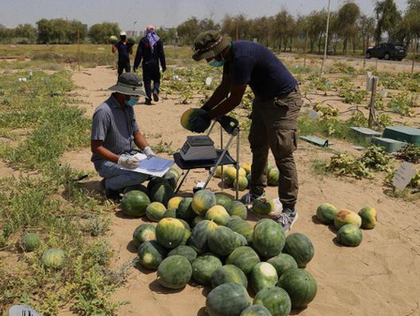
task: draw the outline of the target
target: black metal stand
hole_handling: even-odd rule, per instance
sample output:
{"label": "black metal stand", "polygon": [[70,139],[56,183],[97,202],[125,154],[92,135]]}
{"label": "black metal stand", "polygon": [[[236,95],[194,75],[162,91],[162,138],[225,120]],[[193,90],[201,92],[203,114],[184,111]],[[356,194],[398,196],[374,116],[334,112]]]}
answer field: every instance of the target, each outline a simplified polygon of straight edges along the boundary
{"label": "black metal stand", "polygon": [[[178,152],[173,155],[175,163],[181,170],[187,170],[175,191],[177,193],[185,181],[191,169],[196,169],[203,168],[209,171],[209,175],[203,187],[204,190],[215,174],[218,166],[230,165],[234,165],[236,169],[236,173],[237,179],[239,172],[239,125],[237,120],[227,116],[223,116],[214,122],[211,126],[207,134],[209,136],[216,123],[219,122],[221,126],[221,149],[217,149],[217,156],[216,160],[198,161],[184,161],[181,157],[180,153]],[[229,148],[235,137],[237,138],[236,162],[231,156],[228,151]],[[230,136],[225,148],[223,148],[223,130],[225,130]],[[235,189],[236,193],[236,199],[238,199],[239,192],[238,181]],[[223,168],[222,173],[223,175]],[[223,183],[223,176],[222,181]]]}

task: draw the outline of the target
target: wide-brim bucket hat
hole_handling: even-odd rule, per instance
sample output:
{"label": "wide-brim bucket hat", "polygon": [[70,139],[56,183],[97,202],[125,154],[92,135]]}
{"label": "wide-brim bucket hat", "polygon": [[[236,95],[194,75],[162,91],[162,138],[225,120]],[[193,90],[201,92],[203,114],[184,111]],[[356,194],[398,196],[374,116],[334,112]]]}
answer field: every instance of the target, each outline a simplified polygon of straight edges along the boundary
{"label": "wide-brim bucket hat", "polygon": [[228,47],[231,41],[231,38],[227,36],[224,36],[217,31],[211,30],[200,33],[195,40],[192,48],[195,54],[191,57],[196,61],[204,59],[213,58],[219,54],[227,47]]}
{"label": "wide-brim bucket hat", "polygon": [[143,84],[141,79],[137,74],[133,73],[123,73],[118,77],[118,81],[117,84],[110,87],[107,89],[110,91],[116,92],[127,95],[140,96],[145,96],[145,94],[143,90]]}

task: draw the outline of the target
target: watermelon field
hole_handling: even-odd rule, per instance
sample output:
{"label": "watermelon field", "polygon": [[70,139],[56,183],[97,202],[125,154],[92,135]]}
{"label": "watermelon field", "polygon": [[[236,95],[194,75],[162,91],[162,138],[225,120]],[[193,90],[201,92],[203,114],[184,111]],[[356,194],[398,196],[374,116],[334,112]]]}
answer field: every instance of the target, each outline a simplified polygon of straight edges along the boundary
{"label": "watermelon field", "polygon": [[[252,212],[235,200],[234,184],[239,183],[241,196],[246,193],[252,158],[247,138],[250,122],[252,92],[248,89],[240,106],[229,114],[240,121],[240,177],[236,180],[236,171],[228,167],[218,171],[206,190],[193,194],[193,187],[200,181],[205,181],[208,174],[204,169],[193,169],[178,194],[172,193],[183,172],[175,165],[163,179],[156,179],[126,191],[121,202],[106,200],[101,193],[99,177],[90,161],[90,125],[94,109],[110,95],[106,89],[116,81],[116,61],[108,46],[82,44],[81,55],[73,45],[25,46],[25,50],[13,45],[5,47],[0,64],[0,314],[5,315],[13,304],[28,304],[44,315],[162,315],[166,316],[261,315],[341,316],[354,315],[420,315],[420,232],[419,228],[420,184],[420,148],[413,145],[392,155],[352,133],[350,126],[367,127],[370,95],[366,90],[366,72],[371,72],[379,77],[376,105],[377,131],[391,125],[420,126],[420,69],[418,64],[411,75],[411,65],[344,57],[327,59],[324,76],[318,76],[321,60],[317,55],[305,57],[295,54],[278,55],[300,82],[305,104],[299,118],[299,135],[314,135],[333,143],[330,147],[319,147],[300,139],[295,156],[299,174],[300,193],[297,208],[300,217],[291,231],[284,234],[269,214],[273,209],[272,199],[277,197],[276,179],[278,173],[271,153],[266,200],[256,201]],[[134,107],[140,127],[155,152],[161,157],[172,158],[191,133],[181,125],[181,115],[191,108],[200,106],[216,87],[222,74],[216,69],[191,61],[189,48],[167,47],[168,69],[163,76],[161,101],[149,106],[140,103]],[[413,163],[417,173],[403,191],[393,189],[392,180],[403,160]],[[219,126],[210,134],[218,147],[220,143]],[[212,82],[207,86],[206,77],[212,77]],[[235,143],[229,150],[235,155]]]}

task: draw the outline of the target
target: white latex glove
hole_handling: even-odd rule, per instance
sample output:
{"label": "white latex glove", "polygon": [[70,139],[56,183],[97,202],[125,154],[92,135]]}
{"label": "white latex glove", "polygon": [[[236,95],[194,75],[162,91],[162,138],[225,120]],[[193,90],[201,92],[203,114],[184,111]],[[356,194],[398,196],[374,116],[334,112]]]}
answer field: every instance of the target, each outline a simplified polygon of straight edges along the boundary
{"label": "white latex glove", "polygon": [[143,152],[147,157],[147,159],[149,159],[153,157],[156,157],[156,155],[153,151],[150,146],[148,146],[144,148]]}
{"label": "white latex glove", "polygon": [[131,169],[136,167],[139,165],[140,161],[137,157],[133,156],[121,155],[118,160],[118,164],[126,168],[130,168]]}

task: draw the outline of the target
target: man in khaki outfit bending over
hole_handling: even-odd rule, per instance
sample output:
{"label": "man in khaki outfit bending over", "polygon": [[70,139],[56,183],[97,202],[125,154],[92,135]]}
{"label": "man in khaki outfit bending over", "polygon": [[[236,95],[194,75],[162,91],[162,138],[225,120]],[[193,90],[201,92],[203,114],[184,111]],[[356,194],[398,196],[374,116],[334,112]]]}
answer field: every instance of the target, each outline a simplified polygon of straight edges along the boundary
{"label": "man in khaki outfit bending over", "polygon": [[248,41],[233,41],[228,37],[223,36],[216,31],[207,31],[202,33],[196,38],[193,49],[195,53],[192,58],[197,61],[205,59],[209,65],[217,67],[223,66],[223,79],[203,108],[207,113],[195,119],[196,132],[203,132],[209,125],[209,121],[225,114],[234,109],[241,101],[248,84],[255,94],[252,109],[252,122],[249,136],[249,140],[253,156],[251,174],[250,192],[242,198],[246,204],[252,203],[254,199],[264,195],[264,189],[267,184],[267,161],[270,148],[280,172],[278,188],[279,199],[283,207],[283,211],[277,219],[284,231],[289,231],[297,219],[298,214],[295,208],[298,192],[298,179],[293,154],[297,147],[296,133],[297,125],[297,119],[302,103],[302,97],[296,80],[277,57],[264,46]]}

